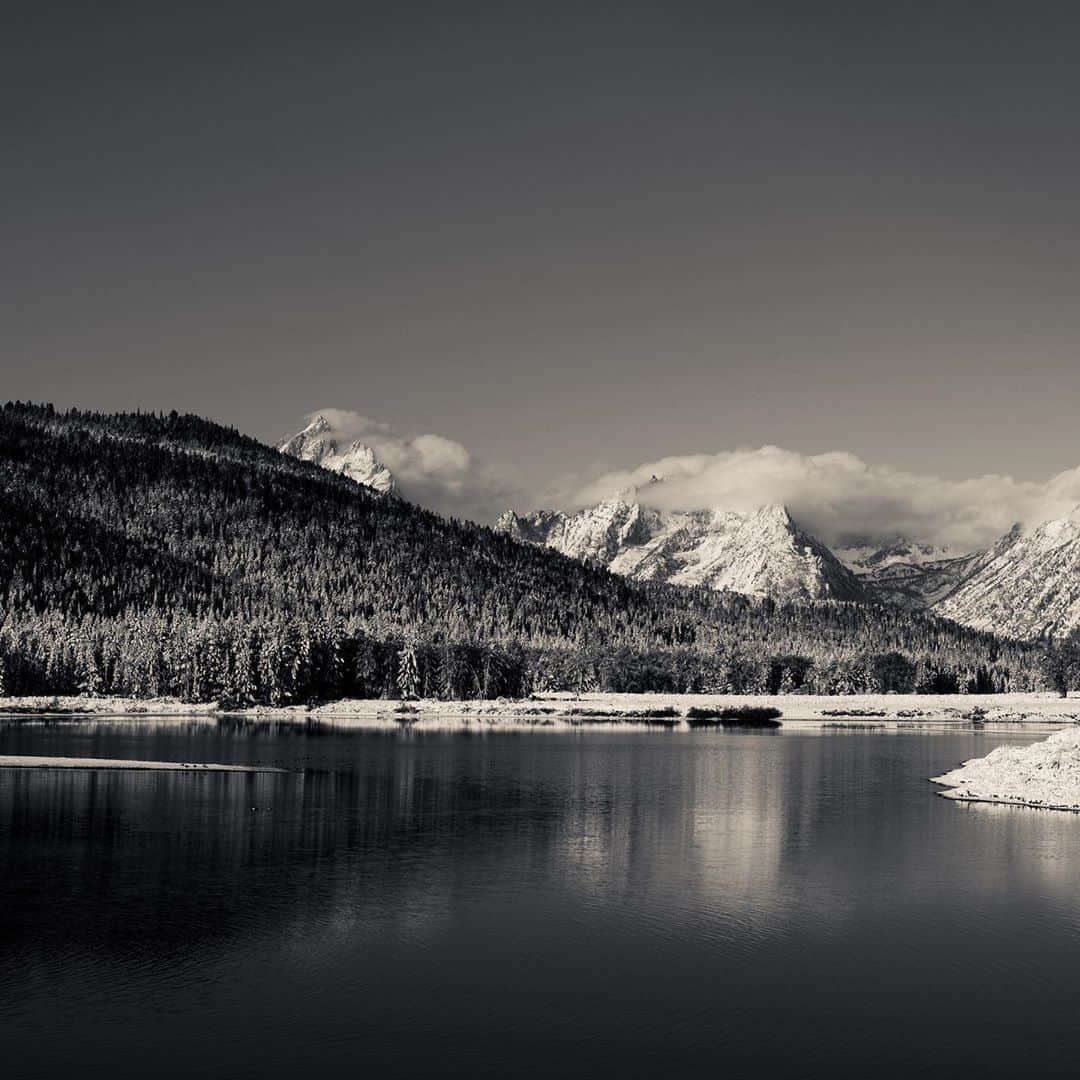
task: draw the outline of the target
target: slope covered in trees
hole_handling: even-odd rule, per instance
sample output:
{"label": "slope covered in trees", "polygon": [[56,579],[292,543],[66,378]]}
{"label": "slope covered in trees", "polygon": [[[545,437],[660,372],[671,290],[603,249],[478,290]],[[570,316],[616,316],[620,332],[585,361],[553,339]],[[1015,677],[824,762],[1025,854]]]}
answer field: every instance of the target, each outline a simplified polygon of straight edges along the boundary
{"label": "slope covered in trees", "polygon": [[0,680],[6,693],[101,692],[276,703],[349,695],[499,696],[545,689],[808,691],[1031,689],[1041,680],[1035,650],[896,609],[852,604],[779,605],[701,589],[639,585],[549,551],[520,544],[480,526],[443,519],[399,500],[380,499],[350,480],[278,453],[240,433],[193,416],[141,414],[102,415],[14,403],[0,409]]}

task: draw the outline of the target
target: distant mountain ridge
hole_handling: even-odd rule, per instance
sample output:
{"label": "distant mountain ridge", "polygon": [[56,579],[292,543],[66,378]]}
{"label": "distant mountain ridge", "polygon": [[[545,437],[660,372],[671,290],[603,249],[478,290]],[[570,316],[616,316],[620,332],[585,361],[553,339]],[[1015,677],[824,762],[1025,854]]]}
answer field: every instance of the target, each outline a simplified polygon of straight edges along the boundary
{"label": "distant mountain ridge", "polygon": [[915,542],[902,537],[876,543],[868,539],[853,539],[842,542],[834,548],[835,554],[880,601],[897,605],[908,610],[922,610],[931,608],[953,592],[973,571],[984,553],[980,551],[969,552],[941,546]]}
{"label": "distant mountain ridge", "polygon": [[857,576],[879,600],[911,610],[921,610],[933,608],[954,592],[971,575],[984,555],[983,551],[927,562],[895,562],[880,568],[862,571]]}
{"label": "distant mountain ridge", "polygon": [[657,511],[618,497],[573,514],[543,509],[521,517],[510,510],[498,520],[495,530],[527,544],[549,547],[571,557],[595,561],[632,580],[701,587],[775,599],[867,601],[871,596],[855,574],[841,563],[829,549],[797,525],[783,505],[768,505],[746,514],[721,509],[684,512]]}
{"label": "distant mountain ridge", "polygon": [[970,555],[969,551],[946,546],[918,542],[902,536],[897,536],[890,539],[856,538],[846,538],[832,547],[833,552],[844,564],[857,573],[868,573],[886,569],[894,565],[915,566],[932,565]]}

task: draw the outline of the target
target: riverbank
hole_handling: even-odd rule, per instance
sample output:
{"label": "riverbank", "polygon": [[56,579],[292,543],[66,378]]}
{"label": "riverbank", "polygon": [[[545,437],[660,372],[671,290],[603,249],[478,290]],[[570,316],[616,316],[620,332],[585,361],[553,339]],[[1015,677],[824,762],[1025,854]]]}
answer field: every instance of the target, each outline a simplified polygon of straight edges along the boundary
{"label": "riverbank", "polygon": [[1063,725],[1080,723],[1080,697],[1064,698],[1050,693],[983,695],[855,695],[849,696],[676,694],[550,693],[519,700],[469,701],[353,699],[312,706],[262,707],[225,711],[214,703],[190,704],[170,699],[147,700],[85,697],[44,697],[0,698],[0,717],[128,716],[132,717],[229,716],[256,721],[336,724],[385,728],[394,726],[459,727],[514,725],[565,727],[623,724],[638,724],[689,727],[687,714],[693,709],[719,713],[724,710],[767,708],[778,710],[783,724],[811,725],[823,728],[895,728],[928,725],[998,725],[1021,724]]}
{"label": "riverbank", "polygon": [[950,789],[939,793],[944,797],[958,801],[996,803],[1080,812],[1080,729],[1071,728],[1054,733],[1041,742],[1022,746],[1000,746],[983,758],[972,759],[931,781]]}
{"label": "riverbank", "polygon": [[21,769],[64,769],[89,770],[224,772],[243,773],[282,773],[287,770],[275,767],[270,767],[190,762],[172,762],[145,760],[95,758],[91,757],[64,757],[33,755],[0,755],[0,769],[10,768]]}
{"label": "riverbank", "polygon": [[36,695],[38,696],[0,697],[0,716],[61,716],[102,715],[183,716],[195,714],[217,714],[221,710],[216,703],[186,703],[174,698],[160,698],[144,699],[113,697]]}

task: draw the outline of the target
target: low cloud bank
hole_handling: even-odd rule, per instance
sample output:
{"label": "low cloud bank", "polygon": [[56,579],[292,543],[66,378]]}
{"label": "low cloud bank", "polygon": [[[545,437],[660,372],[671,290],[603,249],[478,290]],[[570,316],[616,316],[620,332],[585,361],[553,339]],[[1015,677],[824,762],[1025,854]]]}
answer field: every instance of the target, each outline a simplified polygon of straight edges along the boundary
{"label": "low cloud bank", "polygon": [[1017,521],[1030,525],[1069,514],[1080,502],[1080,468],[1062,472],[1044,483],[1018,481],[1009,476],[991,475],[958,481],[900,471],[887,466],[871,465],[847,451],[805,455],[773,446],[716,453],[670,457],[599,476],[566,496],[572,507],[588,506],[627,488],[636,489],[639,501],[659,509],[682,510],[717,506],[742,511],[766,503],[784,503],[797,520],[825,542],[833,544],[855,537],[883,539],[899,536],[966,549],[988,546]]}
{"label": "low cloud bank", "polygon": [[834,545],[857,538],[887,540],[898,536],[969,551],[990,545],[1018,521],[1030,526],[1071,513],[1080,503],[1080,467],[1065,471],[1040,484],[995,474],[957,481],[870,464],[844,450],[811,456],[773,446],[671,457],[560,484],[544,493],[524,490],[511,469],[479,461],[459,442],[437,434],[404,435],[388,423],[347,410],[322,409],[309,416],[323,415],[342,448],[354,441],[364,442],[393,474],[403,497],[443,514],[489,523],[509,507],[522,513],[539,507],[578,510],[632,489],[638,501],[658,509],[685,510],[719,507],[746,511],[767,503],[784,503],[799,522],[826,543]]}

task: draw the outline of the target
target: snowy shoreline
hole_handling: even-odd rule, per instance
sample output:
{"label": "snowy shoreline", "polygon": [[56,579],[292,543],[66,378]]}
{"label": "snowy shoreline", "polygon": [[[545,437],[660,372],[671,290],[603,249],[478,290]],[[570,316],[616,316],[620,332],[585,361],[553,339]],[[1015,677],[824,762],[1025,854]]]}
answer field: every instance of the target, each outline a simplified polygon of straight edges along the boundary
{"label": "snowy shoreline", "polygon": [[984,757],[969,760],[952,770],[930,780],[949,789],[938,794],[954,801],[993,803],[1080,812],[1080,729],[1074,727],[1056,732],[1040,742],[1022,746],[1000,746]]}
{"label": "snowy shoreline", "polygon": [[189,716],[193,714],[215,715],[220,711],[217,703],[185,703],[173,698],[157,698],[143,699],[116,697],[63,696],[36,695],[19,697],[0,697],[0,717],[37,716],[65,716],[122,715],[156,717],[175,716]]}
{"label": "snowy shoreline", "polygon": [[783,724],[829,728],[903,728],[926,725],[985,726],[1025,724],[1060,725],[1080,723],[1080,698],[1062,698],[1049,692],[988,695],[857,695],[853,696],[569,693],[538,694],[529,699],[471,700],[467,701],[356,699],[313,705],[224,709],[213,703],[190,704],[170,699],[141,700],[120,698],[68,697],[0,698],[0,719],[78,718],[111,716],[138,719],[201,717],[208,720],[225,716],[257,722],[317,723],[383,729],[402,727],[536,726],[566,728],[636,724],[686,728],[688,710],[769,707],[779,710]]}
{"label": "snowy shoreline", "polygon": [[0,769],[65,769],[88,770],[169,771],[250,773],[284,773],[284,769],[273,767],[190,762],[172,762],[145,760],[80,757],[60,757],[37,755],[0,755]]}

